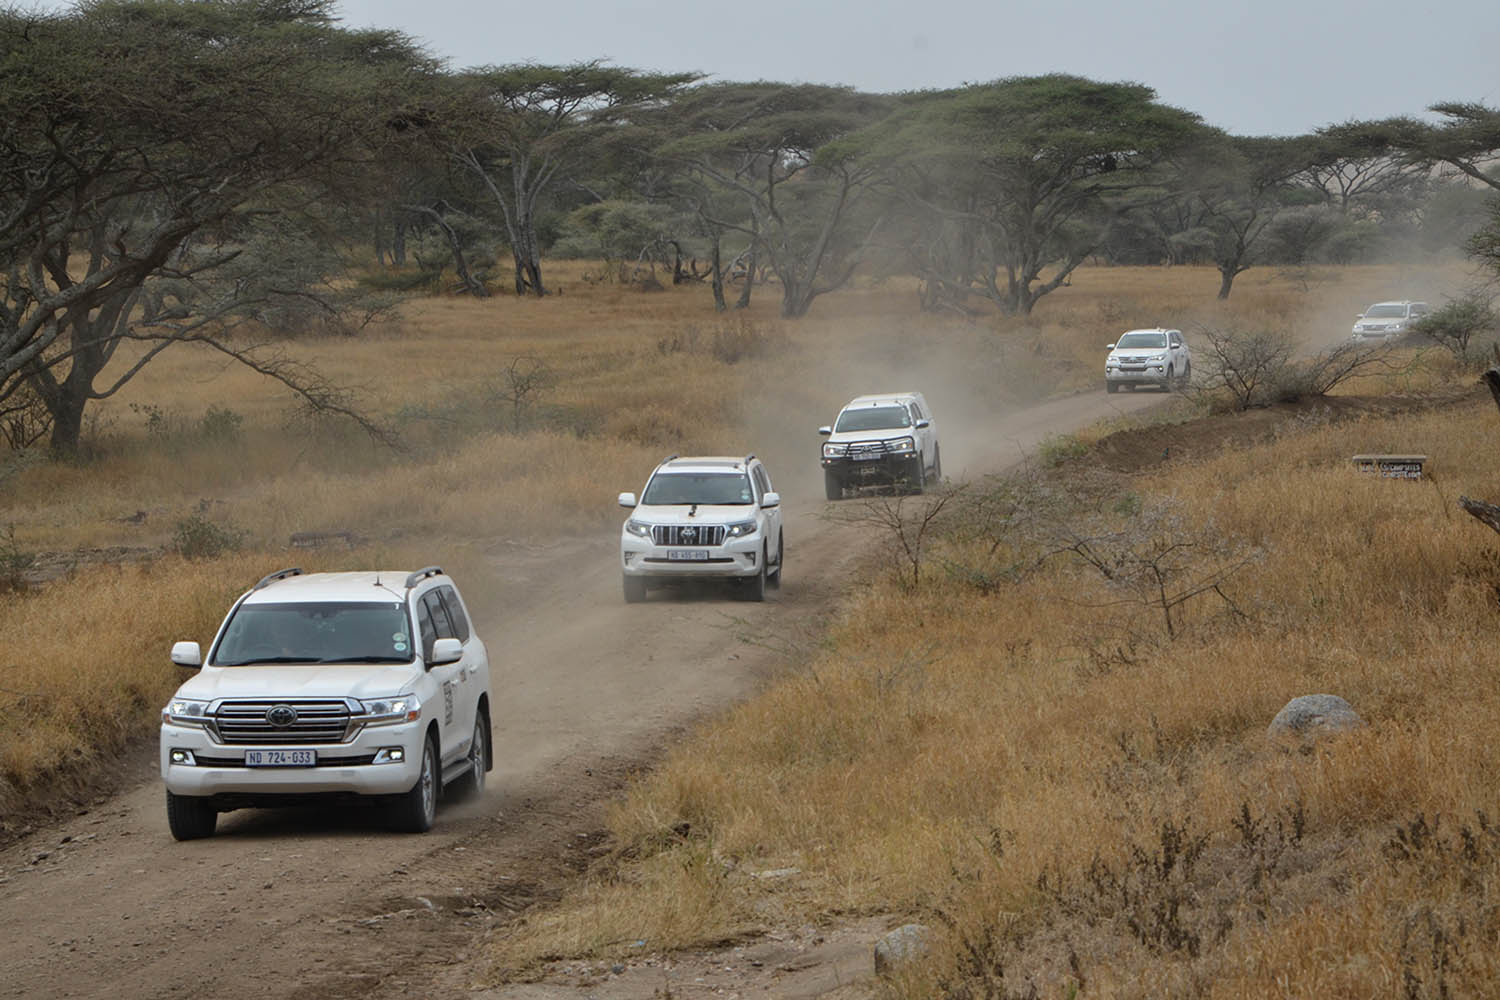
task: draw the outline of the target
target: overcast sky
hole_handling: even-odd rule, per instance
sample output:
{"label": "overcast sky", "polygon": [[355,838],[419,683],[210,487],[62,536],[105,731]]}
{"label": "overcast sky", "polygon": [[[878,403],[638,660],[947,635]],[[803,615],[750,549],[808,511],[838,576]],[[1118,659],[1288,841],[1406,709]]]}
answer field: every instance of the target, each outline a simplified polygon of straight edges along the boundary
{"label": "overcast sky", "polygon": [[346,27],[393,27],[414,37],[453,68],[518,62],[565,63],[594,59],[640,69],[703,72],[713,79],[829,83],[882,92],[949,87],[1010,76],[1065,72],[1105,81],[1140,82],[1153,88],[1160,98],[1234,134],[1298,134],[1341,121],[1420,113],[1433,102],[1459,100],[1500,104],[1500,0],[1450,0],[1438,6],[1387,0],[1058,0],[1022,4],[995,0],[740,0],[736,2],[605,0],[527,3],[510,0],[341,0]]}

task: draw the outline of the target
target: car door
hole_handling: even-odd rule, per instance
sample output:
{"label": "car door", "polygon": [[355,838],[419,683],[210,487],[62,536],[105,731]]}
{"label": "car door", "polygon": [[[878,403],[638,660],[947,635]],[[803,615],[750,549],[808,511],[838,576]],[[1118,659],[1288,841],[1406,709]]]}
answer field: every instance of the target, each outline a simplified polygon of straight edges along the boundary
{"label": "car door", "polygon": [[1188,369],[1189,360],[1187,348],[1180,331],[1173,330],[1168,332],[1169,354],[1169,363],[1175,373],[1179,376]]}
{"label": "car door", "polygon": [[[763,508],[767,550],[767,557],[771,564],[779,564],[782,533],[782,515],[780,505],[772,508]],[[757,464],[752,471],[752,480],[755,487],[757,504],[763,502],[765,494],[775,491],[763,464]]]}
{"label": "car door", "polygon": [[489,666],[486,647],[474,632],[456,588],[450,584],[443,584],[436,590],[448,615],[456,636],[463,645],[463,656],[460,662],[461,673],[459,680],[462,716],[466,721],[462,742],[466,753],[475,722],[478,718],[478,706],[481,698],[487,693],[489,685]]}
{"label": "car door", "polygon": [[[918,400],[913,400],[908,406],[912,421],[914,439],[922,458],[923,468],[929,470],[935,467],[936,460],[936,438],[935,429],[931,424],[931,418]],[[925,420],[929,426],[919,428],[918,424]]]}
{"label": "car door", "polygon": [[462,687],[464,675],[464,659],[451,663],[430,666],[433,646],[438,638],[457,638],[453,625],[435,589],[431,588],[417,598],[417,614],[424,659],[429,664],[428,677],[437,703],[432,710],[439,723],[440,758],[445,765],[462,756],[467,749],[473,726],[472,704],[466,709]]}

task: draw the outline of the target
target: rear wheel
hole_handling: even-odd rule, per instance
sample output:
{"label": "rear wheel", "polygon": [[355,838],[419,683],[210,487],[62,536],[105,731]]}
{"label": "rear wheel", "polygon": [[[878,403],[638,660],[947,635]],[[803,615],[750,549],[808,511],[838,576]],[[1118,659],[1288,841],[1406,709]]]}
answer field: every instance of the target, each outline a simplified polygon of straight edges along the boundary
{"label": "rear wheel", "polygon": [[628,603],[639,603],[646,599],[647,588],[645,579],[640,577],[632,577],[625,574],[622,578],[624,600]]}
{"label": "rear wheel", "polygon": [[468,772],[458,780],[458,786],[454,789],[457,798],[466,800],[481,797],[486,783],[486,771],[489,755],[488,749],[490,737],[489,721],[483,710],[477,710],[476,723],[467,759],[470,766]]}
{"label": "rear wheel", "polygon": [[842,499],[843,493],[843,486],[837,475],[833,471],[825,469],[824,475],[825,483],[825,493],[826,499],[831,501]]}
{"label": "rear wheel", "polygon": [[435,820],[437,796],[439,792],[438,755],[430,735],[424,742],[420,770],[414,785],[393,803],[390,814],[392,827],[402,832],[421,833],[430,830]]}
{"label": "rear wheel", "polygon": [[169,790],[166,794],[167,813],[170,831],[175,839],[181,841],[210,837],[215,832],[218,811],[203,797],[175,795]]}

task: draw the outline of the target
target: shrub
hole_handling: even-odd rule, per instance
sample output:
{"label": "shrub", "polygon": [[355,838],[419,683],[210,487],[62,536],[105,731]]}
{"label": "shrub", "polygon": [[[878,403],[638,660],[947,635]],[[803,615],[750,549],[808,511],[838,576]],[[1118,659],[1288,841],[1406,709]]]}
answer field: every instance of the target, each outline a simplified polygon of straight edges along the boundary
{"label": "shrub", "polygon": [[199,515],[195,514],[178,521],[173,535],[172,550],[186,558],[212,558],[239,550],[246,532],[232,525],[218,525]]}

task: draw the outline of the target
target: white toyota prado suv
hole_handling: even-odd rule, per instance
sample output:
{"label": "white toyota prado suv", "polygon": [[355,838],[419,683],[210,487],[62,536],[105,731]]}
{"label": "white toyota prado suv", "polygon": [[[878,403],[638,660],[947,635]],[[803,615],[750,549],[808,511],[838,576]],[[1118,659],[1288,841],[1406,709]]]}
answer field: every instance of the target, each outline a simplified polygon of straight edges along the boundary
{"label": "white toyota prado suv", "polygon": [[305,574],[294,568],[267,575],[233,604],[204,658],[197,642],[176,642],[171,661],[199,672],[181,686],[161,714],[160,757],[170,831],[179,841],[211,836],[220,812],[243,807],[277,806],[340,796],[369,797],[385,803],[394,828],[421,833],[433,825],[439,792],[478,795],[492,766],[489,666],[485,644],[475,633],[455,583],[437,566],[410,573],[378,571]]}
{"label": "white toyota prado suv", "polygon": [[742,582],[746,599],[763,601],[766,588],[781,586],[784,556],[780,496],[774,490],[764,465],[753,455],[742,457],[670,457],[653,471],[639,498],[628,492],[619,494],[618,505],[633,511],[622,527],[621,553],[624,599],[632,603],[644,600],[650,585],[675,580],[731,577]]}
{"label": "white toyota prado suv", "polygon": [[841,410],[833,425],[820,427],[818,433],[827,438],[820,451],[827,500],[841,499],[846,489],[870,485],[903,483],[920,493],[928,482],[942,480],[938,432],[925,399],[918,391],[857,396]]}

